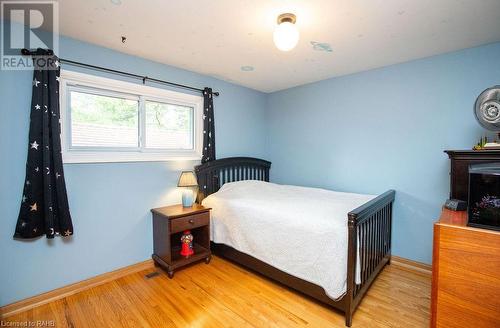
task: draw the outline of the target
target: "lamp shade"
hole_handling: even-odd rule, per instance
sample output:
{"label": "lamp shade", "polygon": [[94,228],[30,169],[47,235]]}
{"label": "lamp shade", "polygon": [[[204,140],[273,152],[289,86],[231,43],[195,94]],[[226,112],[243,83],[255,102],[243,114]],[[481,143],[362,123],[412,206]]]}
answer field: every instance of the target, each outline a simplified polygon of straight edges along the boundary
{"label": "lamp shade", "polygon": [[198,186],[197,180],[195,175],[193,171],[183,171],[180,176],[178,183],[178,187],[193,187]]}

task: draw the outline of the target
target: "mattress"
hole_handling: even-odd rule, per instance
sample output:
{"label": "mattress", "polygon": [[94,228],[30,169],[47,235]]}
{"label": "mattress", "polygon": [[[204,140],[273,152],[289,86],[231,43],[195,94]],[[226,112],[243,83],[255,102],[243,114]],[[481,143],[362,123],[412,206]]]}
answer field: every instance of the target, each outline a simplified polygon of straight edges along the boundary
{"label": "mattress", "polygon": [[[239,251],[252,256],[284,272],[322,287],[330,298],[337,300],[345,294],[347,287],[347,258],[348,238],[347,213],[377,196],[332,191],[324,189],[275,184],[261,181],[249,180],[223,184],[219,191],[210,195],[203,200],[203,205],[212,208],[211,217],[211,240],[216,243],[220,243],[230,246]],[[359,270],[356,270],[356,282],[359,283]]]}

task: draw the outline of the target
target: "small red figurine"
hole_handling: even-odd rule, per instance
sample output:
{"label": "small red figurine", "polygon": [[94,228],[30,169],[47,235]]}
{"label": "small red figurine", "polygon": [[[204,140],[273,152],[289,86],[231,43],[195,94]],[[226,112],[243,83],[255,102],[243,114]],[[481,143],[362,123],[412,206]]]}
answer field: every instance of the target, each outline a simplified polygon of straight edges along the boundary
{"label": "small red figurine", "polygon": [[181,239],[182,244],[180,254],[185,257],[187,258],[194,254],[193,245],[193,236],[190,232],[190,230],[185,230],[182,235],[180,241]]}

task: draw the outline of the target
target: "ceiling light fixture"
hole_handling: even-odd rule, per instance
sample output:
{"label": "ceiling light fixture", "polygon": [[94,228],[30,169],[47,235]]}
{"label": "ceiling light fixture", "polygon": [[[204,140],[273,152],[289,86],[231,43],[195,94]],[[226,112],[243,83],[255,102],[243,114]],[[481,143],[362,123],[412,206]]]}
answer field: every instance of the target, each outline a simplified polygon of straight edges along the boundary
{"label": "ceiling light fixture", "polygon": [[297,27],[295,26],[296,18],[295,14],[289,13],[285,13],[278,16],[277,21],[278,25],[276,27],[273,35],[273,39],[276,46],[279,50],[284,51],[288,51],[293,49],[297,45],[299,38],[299,33]]}

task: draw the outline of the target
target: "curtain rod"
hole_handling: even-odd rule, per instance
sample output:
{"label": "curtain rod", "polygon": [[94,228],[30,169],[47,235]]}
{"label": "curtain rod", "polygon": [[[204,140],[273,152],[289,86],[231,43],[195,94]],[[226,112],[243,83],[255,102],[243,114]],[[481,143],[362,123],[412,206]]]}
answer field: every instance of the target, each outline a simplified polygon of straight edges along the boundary
{"label": "curtain rod", "polygon": [[[144,85],[146,81],[148,81],[173,86],[178,88],[182,88],[195,91],[203,92],[205,90],[199,88],[172,82],[149,77],[122,71],[116,70],[94,65],[87,64],[75,61],[59,58],[59,62],[65,63],[76,66],[84,67],[86,68],[108,72],[134,78],[141,79]],[[21,51],[22,55],[28,56],[32,56],[37,52],[26,49],[22,49]],[[213,96],[219,96],[219,92],[213,92]]]}

